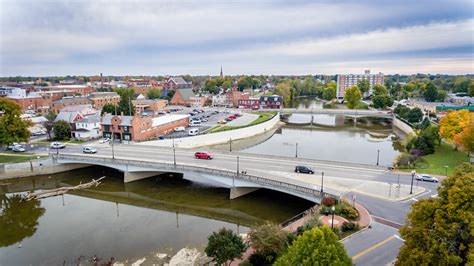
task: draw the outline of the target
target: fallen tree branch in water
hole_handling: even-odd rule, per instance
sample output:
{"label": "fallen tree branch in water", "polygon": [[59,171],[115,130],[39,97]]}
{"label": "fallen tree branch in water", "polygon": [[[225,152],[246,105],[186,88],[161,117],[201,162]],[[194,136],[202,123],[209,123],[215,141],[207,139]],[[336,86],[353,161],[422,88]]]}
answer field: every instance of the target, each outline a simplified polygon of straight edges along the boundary
{"label": "fallen tree branch in water", "polygon": [[101,180],[105,178],[105,176],[103,176],[96,180],[92,179],[92,181],[84,184],[80,184],[76,186],[66,187],[64,187],[36,192],[27,192],[26,199],[28,200],[45,198],[52,197],[65,194],[66,193],[71,190],[75,190],[88,188],[94,186],[96,187],[101,184]]}

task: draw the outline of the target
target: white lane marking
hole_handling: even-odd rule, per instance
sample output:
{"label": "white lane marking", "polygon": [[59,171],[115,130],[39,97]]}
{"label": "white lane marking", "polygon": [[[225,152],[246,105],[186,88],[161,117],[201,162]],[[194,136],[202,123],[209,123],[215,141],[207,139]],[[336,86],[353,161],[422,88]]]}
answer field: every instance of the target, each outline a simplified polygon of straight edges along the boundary
{"label": "white lane marking", "polygon": [[405,242],[405,240],[398,235],[396,234],[393,235],[393,236],[398,239],[402,241],[403,242]]}
{"label": "white lane marking", "polygon": [[438,194],[433,194],[435,195],[431,195],[431,198],[435,198],[438,197]]}
{"label": "white lane marking", "polygon": [[412,200],[416,202],[419,200],[415,198],[411,198],[410,200]]}

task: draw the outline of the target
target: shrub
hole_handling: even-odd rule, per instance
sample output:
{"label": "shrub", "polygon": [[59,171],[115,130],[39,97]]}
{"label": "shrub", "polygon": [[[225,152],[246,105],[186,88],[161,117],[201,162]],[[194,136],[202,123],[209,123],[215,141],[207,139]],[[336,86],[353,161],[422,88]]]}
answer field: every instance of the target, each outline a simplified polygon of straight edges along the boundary
{"label": "shrub", "polygon": [[335,198],[331,197],[324,197],[322,201],[322,205],[327,206],[332,206],[336,204],[337,202],[337,200]]}
{"label": "shrub", "polygon": [[298,227],[296,231],[296,233],[298,236],[302,234],[306,231],[310,230],[315,226],[313,226],[310,224],[307,223],[303,225]]}
{"label": "shrub", "polygon": [[342,232],[352,231],[356,231],[359,230],[359,225],[355,223],[351,222],[344,222],[341,227]]}
{"label": "shrub", "polygon": [[355,208],[349,205],[345,204],[340,204],[343,205],[343,206],[339,213],[342,217],[352,220],[357,219],[359,216],[359,214]]}
{"label": "shrub", "polygon": [[276,260],[277,256],[276,254],[270,255],[265,255],[267,256],[258,253],[254,253],[252,254],[251,254],[248,260],[251,265],[272,265],[275,260]]}

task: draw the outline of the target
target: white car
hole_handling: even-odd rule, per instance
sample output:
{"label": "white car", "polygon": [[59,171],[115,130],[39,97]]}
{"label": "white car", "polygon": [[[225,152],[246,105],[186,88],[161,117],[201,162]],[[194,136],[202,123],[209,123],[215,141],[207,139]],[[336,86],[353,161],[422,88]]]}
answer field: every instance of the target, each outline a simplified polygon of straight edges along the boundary
{"label": "white car", "polygon": [[20,145],[15,145],[12,149],[13,152],[24,152],[26,151],[25,148],[24,148]]}
{"label": "white car", "polygon": [[64,143],[58,142],[53,142],[50,144],[50,148],[55,149],[61,149],[65,148],[66,145]]}
{"label": "white car", "polygon": [[108,138],[104,138],[100,140],[99,139],[99,144],[101,144],[109,142],[111,140]]}
{"label": "white car", "polygon": [[174,128],[174,131],[177,132],[181,132],[185,131],[185,127],[181,127],[183,126]]}
{"label": "white car", "polygon": [[83,153],[88,153],[92,154],[97,153],[97,149],[94,148],[89,146],[85,146],[84,148],[83,146]]}
{"label": "white car", "polygon": [[425,181],[437,183],[440,181],[438,179],[429,175],[423,174],[419,175],[416,175],[415,179],[421,181]]}

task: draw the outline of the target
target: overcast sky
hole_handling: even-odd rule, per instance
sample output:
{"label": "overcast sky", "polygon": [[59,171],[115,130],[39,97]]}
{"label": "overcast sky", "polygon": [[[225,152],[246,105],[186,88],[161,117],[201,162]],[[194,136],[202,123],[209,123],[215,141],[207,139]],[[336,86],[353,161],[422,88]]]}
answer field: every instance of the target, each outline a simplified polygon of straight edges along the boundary
{"label": "overcast sky", "polygon": [[436,73],[459,74],[474,73],[473,53],[474,35],[473,1],[407,0],[388,1],[338,0],[316,1],[211,1],[207,0],[165,1],[90,1],[0,0],[0,76],[10,76],[95,75],[101,72],[105,75],[176,75],[180,74],[205,75],[218,75],[222,64],[224,74],[316,74],[361,73],[366,69],[387,74]]}

